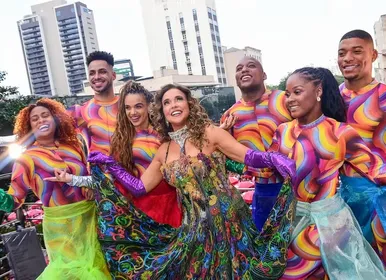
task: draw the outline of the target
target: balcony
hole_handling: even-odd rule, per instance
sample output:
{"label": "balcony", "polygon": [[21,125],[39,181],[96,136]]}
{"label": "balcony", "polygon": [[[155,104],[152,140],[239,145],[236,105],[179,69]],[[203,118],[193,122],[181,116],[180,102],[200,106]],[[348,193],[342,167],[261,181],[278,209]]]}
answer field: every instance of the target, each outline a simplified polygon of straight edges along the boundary
{"label": "balcony", "polygon": [[78,39],[74,39],[76,40],[72,40],[62,41],[62,45],[63,49],[65,47],[69,47],[75,45],[79,45],[80,47],[80,40]]}
{"label": "balcony", "polygon": [[42,50],[41,52],[37,52],[36,54],[27,55],[27,58],[28,60],[41,57],[44,57],[44,53]]}
{"label": "balcony", "polygon": [[73,34],[77,34],[78,32],[78,30],[76,29],[72,29],[74,30],[70,30],[66,32],[60,32],[60,36],[67,36]]}
{"label": "balcony", "polygon": [[26,41],[32,38],[40,37],[41,35],[40,31],[39,33],[38,31],[37,34],[28,35],[23,37],[24,41]]}
{"label": "balcony", "polygon": [[35,35],[37,36],[33,35],[35,36],[28,38],[30,39],[25,39],[24,37],[24,43],[27,47],[28,44],[41,42],[41,36]]}
{"label": "balcony", "polygon": [[189,51],[186,47],[184,52],[186,53],[184,54],[189,54]]}
{"label": "balcony", "polygon": [[39,73],[47,73],[47,69],[44,65],[43,67],[40,68],[42,69],[38,69],[32,70],[30,68],[30,73],[31,75]]}
{"label": "balcony", "polygon": [[63,52],[67,52],[76,50],[80,50],[81,52],[81,46],[80,44],[76,44],[78,45],[74,45],[61,48],[63,49]]}
{"label": "balcony", "polygon": [[191,61],[190,60],[186,60],[186,62],[184,62],[188,65],[191,65]]}
{"label": "balcony", "polygon": [[38,27],[33,27],[37,29],[30,28],[22,32],[23,37],[24,36],[27,35],[37,32],[41,31],[40,30],[40,28]]}
{"label": "balcony", "polygon": [[76,24],[77,20],[76,22],[76,18],[70,18],[65,20],[59,21],[58,20],[58,25],[59,27],[65,25],[71,24],[74,23]]}
{"label": "balcony", "polygon": [[61,39],[61,41],[62,43],[66,41],[77,39],[79,39],[79,35],[77,33],[75,34],[62,36]]}
{"label": "balcony", "polygon": [[33,45],[29,45],[24,48],[27,50],[28,52],[28,50],[40,47],[44,46],[43,45],[42,43],[37,43]]}
{"label": "balcony", "polygon": [[59,32],[68,31],[66,30],[76,29],[78,28],[76,22],[75,24],[71,24],[65,25],[61,27],[59,27]]}

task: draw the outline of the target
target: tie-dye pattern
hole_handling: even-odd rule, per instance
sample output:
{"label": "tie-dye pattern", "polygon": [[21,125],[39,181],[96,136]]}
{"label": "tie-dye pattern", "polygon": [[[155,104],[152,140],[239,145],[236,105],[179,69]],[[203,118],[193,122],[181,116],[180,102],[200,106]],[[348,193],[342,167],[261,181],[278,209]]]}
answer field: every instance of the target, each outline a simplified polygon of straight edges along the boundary
{"label": "tie-dye pattern", "polygon": [[110,152],[110,141],[116,126],[116,120],[118,109],[118,104],[119,96],[115,96],[113,100],[108,102],[103,102],[99,101],[94,98],[82,105],[76,105],[68,109],[68,111],[74,118],[79,131],[84,138],[89,148],[89,152],[98,151],[107,154]]}
{"label": "tie-dye pattern", "polygon": [[13,168],[11,183],[9,194],[13,195],[15,203],[15,208],[21,205],[25,199],[29,188],[34,192],[36,196],[40,198],[45,207],[59,206],[77,202],[84,200],[81,188],[72,187],[64,183],[51,182],[43,180],[44,178],[54,176],[54,168],[65,169],[70,173],[76,175],[87,175],[87,169],[85,164],[86,160],[84,154],[78,150],[66,144],[59,144],[58,148],[45,148],[35,145],[30,146],[15,162]]}
{"label": "tie-dye pattern", "polygon": [[[386,174],[386,85],[373,80],[370,84],[355,92],[346,88],[344,82],[340,87],[341,93],[345,101],[347,108],[347,123],[351,125],[361,136],[374,155],[378,156],[384,163],[378,170],[379,174]],[[373,246],[377,248],[382,258],[385,268],[386,266],[386,236],[385,231],[376,213],[373,214],[371,225],[376,242]],[[352,177],[358,177],[356,170],[348,166],[345,170],[345,175]]]}
{"label": "tie-dye pattern", "polygon": [[[237,141],[254,150],[261,151],[267,151],[271,144],[274,133],[277,128],[280,124],[292,120],[285,106],[285,92],[277,90],[267,90],[257,102],[247,102],[241,99],[223,114],[221,121],[222,122],[230,115],[236,116],[237,120],[230,132]],[[248,167],[247,174],[252,175],[256,177],[256,182],[261,184],[276,183],[277,181],[273,173],[270,169],[256,169]]]}
{"label": "tie-dye pattern", "polygon": [[[374,156],[356,131],[350,126],[323,116],[313,123],[303,126],[299,125],[297,120],[280,125],[276,132],[270,151],[278,151],[295,160],[297,169],[297,177],[294,183],[295,195],[299,201],[310,203],[332,197],[336,194],[339,181],[339,170],[346,165],[350,165],[363,175],[375,180],[379,183],[386,182],[386,176],[378,177],[377,169],[383,164],[378,157]],[[288,266],[282,279],[322,279],[325,275],[320,250],[320,241],[318,231],[314,224],[306,228],[295,238],[290,247],[288,258]]]}

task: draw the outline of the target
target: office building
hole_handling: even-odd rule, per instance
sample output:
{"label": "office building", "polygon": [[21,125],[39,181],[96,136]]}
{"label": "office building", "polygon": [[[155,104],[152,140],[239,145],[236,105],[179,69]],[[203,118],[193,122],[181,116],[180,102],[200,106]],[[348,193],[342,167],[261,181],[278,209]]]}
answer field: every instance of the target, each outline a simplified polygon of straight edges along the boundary
{"label": "office building", "polygon": [[142,10],[142,14],[148,46],[150,60],[152,71],[157,71],[161,69],[172,69],[177,70],[180,75],[212,75],[219,84],[227,84],[223,54],[216,8],[214,0],[141,0]]}
{"label": "office building", "polygon": [[65,0],[55,0],[31,6],[32,15],[25,16],[22,20],[18,21],[18,26],[26,67],[30,88],[32,94],[45,96],[54,95],[59,96],[74,95],[83,91],[83,82],[87,77],[86,56],[91,52],[98,50],[98,44],[93,13],[85,4],[78,2],[67,4]]}

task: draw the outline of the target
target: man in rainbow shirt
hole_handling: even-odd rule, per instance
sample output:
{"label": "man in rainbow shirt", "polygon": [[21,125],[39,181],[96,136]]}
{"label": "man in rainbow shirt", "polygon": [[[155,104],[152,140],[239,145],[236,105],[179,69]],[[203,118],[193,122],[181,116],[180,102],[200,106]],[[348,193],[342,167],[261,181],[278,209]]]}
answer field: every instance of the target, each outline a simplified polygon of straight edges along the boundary
{"label": "man in rainbow shirt", "polygon": [[[374,47],[372,36],[364,30],[352,30],[344,35],[340,40],[338,54],[338,65],[345,79],[344,83],[339,87],[347,107],[347,121],[361,136],[374,155],[385,162],[381,168],[377,171],[380,175],[386,173],[386,91],[386,85],[378,82],[372,77],[372,63],[377,59],[378,54]],[[377,248],[384,265],[386,264],[386,236],[385,232],[386,220],[386,190],[385,186],[378,186],[361,177],[354,168],[347,168],[342,172],[341,179],[342,182],[341,191],[342,196],[352,209],[361,227],[365,237],[373,246]]]}
{"label": "man in rainbow shirt", "polygon": [[89,76],[89,81],[91,86],[94,91],[94,97],[82,105],[75,105],[69,110],[76,121],[77,126],[85,141],[90,152],[95,151],[103,152],[109,156],[110,150],[110,141],[116,125],[116,120],[118,109],[118,104],[119,96],[115,96],[113,86],[113,82],[116,78],[116,74],[113,70],[114,62],[114,57],[109,53],[102,51],[95,51],[87,56],[87,61]]}
{"label": "man in rainbow shirt", "polygon": [[[244,57],[236,67],[236,72],[235,76],[237,84],[242,93],[242,98],[229,109],[224,114],[221,119],[222,127],[228,129],[225,124],[234,122],[234,126],[229,129],[231,133],[237,141],[254,150],[265,152],[271,145],[274,133],[278,126],[282,123],[291,120],[290,115],[285,106],[285,92],[278,90],[269,90],[265,88],[264,82],[266,75],[260,62],[254,58],[250,57]],[[271,210],[281,187],[282,178],[277,178],[278,174],[269,169],[256,169],[248,167],[245,174],[253,177],[255,181],[255,192],[252,205],[255,222],[256,226],[261,229]]]}

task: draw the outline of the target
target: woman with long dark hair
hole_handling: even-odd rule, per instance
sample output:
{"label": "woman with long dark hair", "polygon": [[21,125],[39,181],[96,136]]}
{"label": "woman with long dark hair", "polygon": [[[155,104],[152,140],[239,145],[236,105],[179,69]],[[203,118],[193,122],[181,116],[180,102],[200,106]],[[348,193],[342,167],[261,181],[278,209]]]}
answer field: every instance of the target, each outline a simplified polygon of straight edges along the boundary
{"label": "woman with long dark hair", "polygon": [[287,155],[296,162],[296,175],[293,185],[297,203],[296,215],[298,219],[294,230],[288,255],[288,265],[282,279],[385,279],[382,263],[375,252],[364,238],[357,221],[349,208],[338,193],[340,173],[348,166],[357,170],[365,177],[376,182],[385,182],[386,178],[377,177],[376,169],[382,162],[370,152],[363,140],[353,128],[343,122],[346,120],[345,104],[339,92],[338,84],[330,71],[323,68],[306,67],[294,71],[287,80],[286,87],[286,105],[294,120],[279,126],[277,130],[270,150]]}

